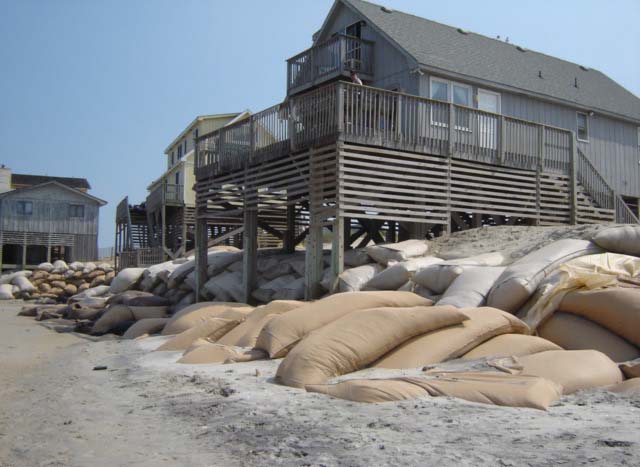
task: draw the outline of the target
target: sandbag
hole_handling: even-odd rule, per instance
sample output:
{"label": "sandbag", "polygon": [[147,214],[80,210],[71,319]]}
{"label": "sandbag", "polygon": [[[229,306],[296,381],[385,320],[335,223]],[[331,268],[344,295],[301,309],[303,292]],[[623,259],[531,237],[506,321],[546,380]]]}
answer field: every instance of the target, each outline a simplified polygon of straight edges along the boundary
{"label": "sandbag", "polygon": [[372,259],[378,263],[386,266],[391,261],[395,261],[399,262],[404,261],[412,257],[423,256],[428,252],[428,243],[424,240],[414,240],[416,239],[391,244],[379,245],[374,245],[366,247],[366,252]]}
{"label": "sandbag", "polygon": [[164,297],[157,296],[153,295],[149,296],[145,295],[141,296],[124,297],[121,303],[131,306],[139,306],[143,307],[152,306],[169,306],[169,300]]}
{"label": "sandbag", "polygon": [[351,249],[344,252],[344,257],[343,261],[345,266],[350,268],[362,266],[371,263],[373,260],[367,253],[366,249]]}
{"label": "sandbag", "polygon": [[145,269],[143,268],[127,268],[122,270],[117,274],[113,280],[110,285],[110,292],[114,294],[120,293],[128,290],[134,288],[140,279]]}
{"label": "sandbag", "polygon": [[290,282],[275,290],[271,297],[271,300],[301,300],[304,298],[305,286],[305,282],[304,277],[300,277]]}
{"label": "sandbag", "polygon": [[498,279],[488,295],[487,302],[488,306],[497,308],[514,313],[522,306],[546,277],[563,263],[580,256],[601,253],[601,248],[588,240],[568,239],[562,239],[537,250],[516,261],[508,267]]}
{"label": "sandbag", "polygon": [[619,366],[625,377],[626,378],[640,378],[640,359],[635,359],[635,360],[622,363]]}
{"label": "sandbag", "polygon": [[292,310],[273,319],[263,328],[256,342],[256,347],[268,352],[271,358],[283,357],[287,353],[289,348],[311,332],[353,311],[370,308],[391,307],[430,306],[433,302],[409,292],[385,291],[383,292],[356,292],[335,294]]}
{"label": "sandbag", "polygon": [[609,330],[622,337],[636,346],[640,346],[640,288],[625,288],[614,287],[605,289],[585,290],[579,290],[568,293],[559,305],[558,310],[579,315],[601,325]]}
{"label": "sandbag", "polygon": [[504,271],[505,267],[470,267],[462,272],[451,284],[444,293],[438,302],[438,305],[450,305],[459,308],[464,308],[484,306],[486,303],[486,298],[489,292],[498,278]]}
{"label": "sandbag", "polygon": [[606,388],[608,391],[625,395],[626,396],[640,396],[640,376],[635,378],[629,379],[620,383]]}
{"label": "sandbag", "polygon": [[27,293],[35,292],[37,290],[29,280],[29,279],[23,276],[16,276],[12,281],[13,285],[17,286],[22,294]]}
{"label": "sandbag", "polygon": [[276,381],[289,386],[302,388],[310,384],[320,384],[333,377],[356,371],[366,366],[410,338],[431,331],[463,322],[467,317],[460,311],[452,307],[437,307],[428,306],[405,308],[378,308],[352,311],[308,335],[290,351],[278,368],[276,376]]}
{"label": "sandbag", "polygon": [[202,338],[207,339],[214,342],[239,324],[242,320],[234,319],[210,318],[176,335],[170,340],[158,347],[156,351],[170,351],[185,350],[192,345],[195,340]]}
{"label": "sandbag", "polygon": [[10,300],[14,298],[13,293],[13,286],[10,284],[0,284],[0,300]]}
{"label": "sandbag", "polygon": [[562,350],[560,351],[549,351],[537,353],[517,358],[517,362],[522,366],[521,374],[539,376],[555,382],[561,385],[563,389],[563,394],[570,394],[579,390],[611,385],[620,383],[623,379],[622,373],[616,364],[603,353],[593,350],[578,350],[572,351]]}
{"label": "sandbag", "polygon": [[351,401],[369,403],[377,403],[406,400],[411,400],[429,395],[426,390],[419,386],[400,379],[353,379],[333,384],[307,385],[305,388],[308,392],[325,394],[332,397]]}
{"label": "sandbag", "polygon": [[640,256],[640,226],[634,225],[626,225],[608,228],[601,230],[593,237],[593,241],[599,246],[607,251],[635,256]]}
{"label": "sandbag", "polygon": [[150,266],[144,271],[142,279],[140,283],[140,288],[144,291],[150,292],[154,288],[161,282],[162,278],[161,272],[162,274],[164,272],[166,278],[167,276],[180,265],[170,261],[165,262]]}
{"label": "sandbag", "polygon": [[231,301],[242,302],[244,298],[243,281],[242,273],[229,272],[225,271],[213,277],[206,282],[203,287],[206,291],[220,301]]}
{"label": "sandbag", "polygon": [[414,275],[412,280],[417,284],[426,288],[437,294],[443,294],[458,276],[462,274],[466,268],[473,267],[468,265],[451,264],[448,262],[444,262],[435,264],[419,269]]}
{"label": "sandbag", "polygon": [[600,325],[577,315],[561,312],[556,312],[536,330],[540,336],[558,345],[567,350],[582,350],[593,349],[603,353],[616,362],[622,362],[640,357],[640,350],[629,342]]}
{"label": "sandbag", "polygon": [[127,291],[116,294],[109,296],[107,300],[107,304],[111,305],[120,304],[128,304],[129,301],[135,298],[142,297],[151,297],[152,295],[151,293],[142,291],[134,290],[127,290]]}
{"label": "sandbag", "polygon": [[90,288],[85,290],[77,295],[70,298],[74,299],[76,298],[91,297],[102,297],[110,292],[110,286],[105,285],[103,286],[99,286],[94,288]]}
{"label": "sandbag", "polygon": [[[177,334],[186,330],[194,326],[200,322],[208,320],[210,318],[218,317],[227,310],[234,310],[236,318],[244,318],[254,309],[246,304],[231,302],[202,302],[196,304],[190,305],[173,315],[163,330],[161,335],[168,335]],[[232,316],[228,313],[227,316]]]}
{"label": "sandbag", "polygon": [[486,341],[498,335],[512,333],[526,334],[529,330],[526,324],[510,314],[494,308],[484,307],[464,309],[460,310],[471,319],[456,325],[417,336],[394,349],[385,355],[372,366],[380,368],[415,368],[437,363],[459,357]]}
{"label": "sandbag", "polygon": [[468,372],[433,372],[423,377],[406,377],[401,379],[424,388],[430,396],[437,396],[454,397],[473,402],[512,407],[524,407],[542,410],[546,410],[550,404],[558,400],[562,394],[562,386],[548,379],[536,376],[512,374],[488,371],[470,371]]}
{"label": "sandbag", "polygon": [[192,347],[186,351],[177,363],[188,364],[229,363],[245,362],[264,359],[267,357],[266,352],[256,349],[251,349],[241,348],[214,343],[206,342]]}
{"label": "sandbag", "polygon": [[288,275],[280,276],[263,284],[253,291],[252,296],[257,300],[264,303],[269,302],[276,291],[277,290],[285,287],[290,283],[295,281],[296,277],[291,274]]}
{"label": "sandbag", "polygon": [[164,318],[168,317],[167,306],[133,306],[127,305],[131,311],[133,315],[135,320],[138,320],[154,318]]}
{"label": "sandbag", "polygon": [[82,320],[94,320],[105,311],[103,308],[96,308],[87,306],[81,303],[75,303],[69,306],[68,317],[69,319]]}
{"label": "sandbag", "polygon": [[422,257],[413,259],[388,266],[387,268],[374,276],[366,285],[366,290],[397,290],[411,279],[412,275],[417,271],[432,264],[443,262],[442,258],[432,257]]}
{"label": "sandbag", "polygon": [[[220,272],[227,266],[242,258],[242,253],[237,251],[225,251],[220,249],[216,249],[208,252],[207,261],[208,275],[210,269],[211,271],[210,275]],[[172,271],[168,278],[168,284],[169,288],[175,288],[183,282],[187,275],[193,271],[195,267],[195,258],[190,258],[188,261],[180,265]]]}
{"label": "sandbag", "polygon": [[149,335],[159,333],[163,328],[168,320],[168,318],[147,318],[139,320],[128,328],[122,337],[126,339],[134,339],[145,335]]}
{"label": "sandbag", "polygon": [[377,274],[382,270],[381,266],[378,264],[368,264],[362,266],[345,270],[338,276],[338,288],[339,292],[356,292],[360,290]]}
{"label": "sandbag", "polygon": [[54,266],[49,262],[43,262],[38,265],[36,269],[48,272],[52,272],[50,271],[53,270]]}
{"label": "sandbag", "polygon": [[521,356],[551,350],[562,350],[562,347],[550,341],[537,336],[533,336],[520,334],[503,334],[492,338],[476,347],[462,356],[463,359],[476,359],[485,357],[508,356]]}
{"label": "sandbag", "polygon": [[119,326],[126,322],[135,321],[133,314],[127,305],[111,305],[105,312],[95,323],[92,328],[91,334],[96,335],[104,334]]}
{"label": "sandbag", "polygon": [[276,300],[265,305],[257,307],[247,315],[246,320],[241,323],[218,340],[218,343],[226,345],[241,347],[254,347],[258,337],[262,329],[270,320],[276,316],[287,312],[295,308],[302,306],[303,302],[298,301]]}

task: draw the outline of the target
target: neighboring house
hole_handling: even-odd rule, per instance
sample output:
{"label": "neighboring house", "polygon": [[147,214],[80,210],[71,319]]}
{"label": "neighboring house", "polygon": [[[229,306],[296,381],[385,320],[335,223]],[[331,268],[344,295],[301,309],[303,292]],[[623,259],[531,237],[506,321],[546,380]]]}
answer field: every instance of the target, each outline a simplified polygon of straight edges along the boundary
{"label": "neighboring house", "polygon": [[69,262],[76,261],[93,261],[98,259],[98,234],[99,210],[106,202],[88,193],[90,186],[86,179],[18,174],[12,174],[10,169],[3,166],[0,171],[0,257],[3,268],[31,268],[42,262],[62,259]]}
{"label": "neighboring house", "polygon": [[[282,239],[284,250],[291,251],[306,237],[306,298],[318,297],[325,264],[322,249],[327,228],[332,231],[331,276],[322,282],[335,284],[344,264],[344,250],[350,247],[432,235],[486,225],[552,225],[601,222],[637,223],[640,188],[640,99],[601,72],[494,39],[359,0],[336,0],[320,30],[314,34],[312,47],[287,60],[287,99],[241,122],[234,123],[198,139],[195,163],[198,225],[233,216],[243,227],[245,300],[249,300],[256,283],[256,255],[259,227]],[[206,263],[205,237],[198,236],[198,263]],[[198,264],[198,284],[203,284],[206,265]]]}
{"label": "neighboring house", "polygon": [[249,111],[234,113],[197,116],[169,145],[165,151],[166,169],[161,176],[149,184],[147,188],[149,193],[144,204],[139,206],[130,206],[127,197],[118,206],[116,217],[116,254],[121,256],[122,251],[133,251],[126,264],[152,264],[165,258],[179,256],[193,247],[195,203],[194,178],[194,139],[212,132],[227,124],[238,122],[250,115]]}

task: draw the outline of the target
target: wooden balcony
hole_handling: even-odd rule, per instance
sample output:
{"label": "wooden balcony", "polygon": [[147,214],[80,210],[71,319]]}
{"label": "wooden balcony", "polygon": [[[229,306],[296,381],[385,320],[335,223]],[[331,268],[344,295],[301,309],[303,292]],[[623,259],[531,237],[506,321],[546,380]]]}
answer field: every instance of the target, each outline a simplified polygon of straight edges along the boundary
{"label": "wooden balcony", "polygon": [[184,206],[184,186],[180,184],[171,184],[164,182],[157,185],[149,194],[146,201],[147,211],[152,212],[164,206]]}
{"label": "wooden balcony", "polygon": [[341,76],[350,76],[351,70],[355,71],[362,80],[369,81],[373,79],[373,51],[374,43],[351,36],[337,35],[327,41],[311,48],[287,60],[287,95],[293,95]]}

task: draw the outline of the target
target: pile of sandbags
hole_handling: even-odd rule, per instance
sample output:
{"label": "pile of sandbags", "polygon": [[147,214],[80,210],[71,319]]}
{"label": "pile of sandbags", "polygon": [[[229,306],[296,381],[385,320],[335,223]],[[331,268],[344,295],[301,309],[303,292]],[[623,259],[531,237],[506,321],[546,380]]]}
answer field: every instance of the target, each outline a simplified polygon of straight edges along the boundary
{"label": "pile of sandbags", "polygon": [[20,271],[0,276],[0,299],[20,298],[25,299],[52,299],[56,301],[62,301],[85,290],[102,285],[109,285],[115,276],[114,268],[105,262],[100,264],[75,262],[68,264],[61,260],[52,263],[42,263],[36,267],[34,271]]}

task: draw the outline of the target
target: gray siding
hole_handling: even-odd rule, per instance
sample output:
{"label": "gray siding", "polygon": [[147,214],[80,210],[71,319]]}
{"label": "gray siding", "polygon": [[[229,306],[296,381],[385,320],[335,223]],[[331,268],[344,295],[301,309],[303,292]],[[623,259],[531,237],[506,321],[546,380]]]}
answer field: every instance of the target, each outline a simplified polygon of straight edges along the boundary
{"label": "gray siding", "polygon": [[[374,79],[373,86],[388,89],[398,89],[411,94],[419,94],[419,80],[418,75],[410,73],[411,69],[411,64],[407,56],[401,52],[373,29],[369,24],[362,28],[362,39],[374,41]],[[329,38],[335,33],[343,32],[344,28],[363,19],[344,5],[340,4],[332,18],[328,22],[327,26],[319,40],[319,43]]]}

